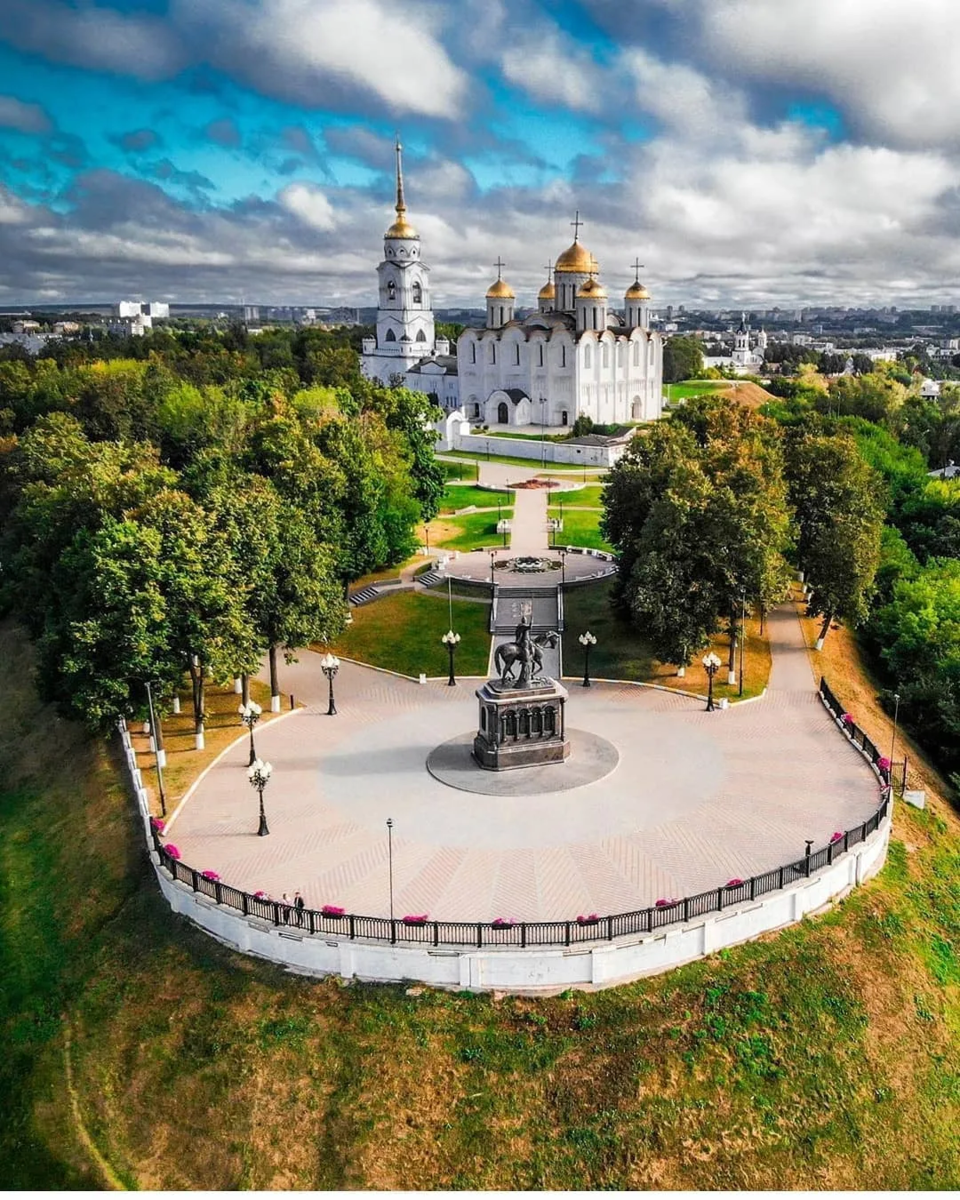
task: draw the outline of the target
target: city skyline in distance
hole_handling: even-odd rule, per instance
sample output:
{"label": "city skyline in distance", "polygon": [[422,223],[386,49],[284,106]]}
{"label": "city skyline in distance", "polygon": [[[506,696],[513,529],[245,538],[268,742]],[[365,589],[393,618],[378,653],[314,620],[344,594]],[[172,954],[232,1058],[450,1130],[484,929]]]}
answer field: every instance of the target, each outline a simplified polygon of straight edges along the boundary
{"label": "city skyline in distance", "polygon": [[368,306],[375,302],[375,270],[393,204],[392,147],[397,129],[404,143],[409,216],[421,235],[437,308],[480,308],[500,255],[520,305],[533,304],[548,262],[570,244],[575,210],[613,298],[633,279],[630,263],[639,255],[655,306],[782,308],[824,305],[919,308],[953,303],[959,264],[960,12],[941,0],[918,0],[912,11],[910,52],[902,46],[902,14],[861,0],[636,0],[614,6],[610,0],[388,4],[381,0],[226,0],[104,0],[72,6],[57,0],[6,0],[0,20],[0,308],[135,296],[183,302]]}

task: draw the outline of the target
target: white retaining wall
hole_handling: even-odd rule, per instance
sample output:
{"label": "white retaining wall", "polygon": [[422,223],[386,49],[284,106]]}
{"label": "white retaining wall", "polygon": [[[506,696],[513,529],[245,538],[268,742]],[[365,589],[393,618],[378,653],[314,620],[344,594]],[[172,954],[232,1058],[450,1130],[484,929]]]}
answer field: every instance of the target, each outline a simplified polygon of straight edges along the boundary
{"label": "white retaining wall", "polygon": [[311,935],[293,926],[276,927],[265,921],[244,915],[176,881],[161,867],[150,837],[148,802],[126,728],[120,732],[153,864],[162,893],[172,908],[229,947],[314,975],[337,975],[371,981],[413,981],[451,988],[516,992],[557,991],[568,987],[601,988],[669,969],[796,922],[839,899],[879,871],[885,861],[891,824],[892,802],[887,819],[872,836],[814,876],[756,900],[652,933],[573,947],[520,950],[513,948],[447,949],[333,938],[325,934]]}
{"label": "white retaining wall", "polygon": [[628,443],[619,443],[607,446],[601,445],[578,445],[566,442],[541,441],[527,438],[495,437],[479,434],[454,434],[451,452],[462,451],[478,454],[486,454],[522,458],[541,462],[579,466],[612,467],[624,454]]}

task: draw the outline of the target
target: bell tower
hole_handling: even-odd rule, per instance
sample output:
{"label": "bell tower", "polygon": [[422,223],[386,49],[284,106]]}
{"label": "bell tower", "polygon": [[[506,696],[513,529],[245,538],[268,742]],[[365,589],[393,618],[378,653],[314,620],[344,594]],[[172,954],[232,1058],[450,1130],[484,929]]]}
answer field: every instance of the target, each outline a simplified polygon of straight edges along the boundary
{"label": "bell tower", "polygon": [[378,268],[379,296],[376,338],[364,339],[361,366],[364,375],[388,384],[393,376],[403,374],[419,360],[435,355],[435,330],[429,290],[428,268],[422,263],[420,236],[407,219],[402,166],[402,146],[398,138],[396,142],[396,219],[384,234],[384,257]]}

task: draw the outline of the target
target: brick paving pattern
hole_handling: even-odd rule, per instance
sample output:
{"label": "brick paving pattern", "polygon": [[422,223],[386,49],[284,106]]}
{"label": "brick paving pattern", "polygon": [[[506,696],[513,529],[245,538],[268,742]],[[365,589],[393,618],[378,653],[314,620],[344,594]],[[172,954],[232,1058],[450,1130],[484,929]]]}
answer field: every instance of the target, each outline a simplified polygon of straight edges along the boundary
{"label": "brick paving pattern", "polygon": [[326,687],[316,655],[304,651],[285,679],[309,707],[257,732],[257,752],[275,767],[265,798],[271,836],[257,838],[257,796],[246,780],[247,742],[242,738],[206,776],[168,830],[189,865],[214,870],[231,885],[276,896],[300,889],[311,907],[334,903],[361,914],[387,915],[389,902],[385,818],[393,817],[395,914],[422,913],[441,920],[549,920],[647,907],[658,898],[696,893],[801,857],[806,837],[823,846],[832,834],[867,819],[878,803],[878,784],[864,762],[834,727],[813,689],[795,610],[786,605],[770,616],[773,664],[767,699],[708,715],[700,702],[652,689],[600,684],[587,691],[569,680],[568,724],[613,740],[622,755],[616,770],[600,782],[557,794],[509,798],[482,796],[445,787],[426,772],[424,759],[435,744],[476,727],[475,682],[420,684],[345,662],[336,681],[338,717],[326,717]]}

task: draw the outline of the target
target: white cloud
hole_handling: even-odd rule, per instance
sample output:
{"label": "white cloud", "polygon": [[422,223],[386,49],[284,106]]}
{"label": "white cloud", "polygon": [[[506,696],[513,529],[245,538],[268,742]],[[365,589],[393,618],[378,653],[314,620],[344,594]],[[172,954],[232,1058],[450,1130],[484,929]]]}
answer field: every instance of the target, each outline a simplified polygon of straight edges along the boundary
{"label": "white cloud", "polygon": [[621,65],[633,82],[636,101],[641,109],[655,116],[667,126],[681,130],[687,135],[728,136],[732,126],[744,121],[746,106],[741,95],[689,66],[679,63],[668,63],[638,47],[622,52]]}
{"label": "white cloud", "polygon": [[259,0],[255,5],[243,0],[174,0],[172,16],[193,42],[202,44],[214,65],[267,93],[322,108],[332,86],[349,87],[376,97],[389,110],[452,119],[461,113],[469,79],[452,61],[431,30],[435,10],[425,5],[385,3],[381,0]]}
{"label": "white cloud", "polygon": [[29,220],[29,208],[9,191],[0,184],[0,225],[17,225],[25,223]]}
{"label": "white cloud", "polygon": [[540,101],[550,103],[556,102],[575,110],[598,112],[603,107],[604,77],[601,68],[589,53],[577,52],[563,43],[558,30],[540,27],[528,33],[504,39],[511,43],[502,53],[500,65],[506,79]]}
{"label": "white cloud", "polygon": [[912,0],[909,6],[862,0],[694,0],[684,11],[698,11],[706,46],[725,70],[736,69],[755,79],[796,86],[830,97],[862,134],[876,141],[928,146],[960,143],[960,8],[954,0]]}
{"label": "white cloud", "polygon": [[52,132],[53,124],[49,116],[41,106],[36,104],[26,103],[12,96],[0,96],[0,127],[11,128],[24,133],[42,135]]}
{"label": "white cloud", "polygon": [[119,13],[115,8],[99,7],[86,3],[76,7],[54,0],[4,0],[0,7],[0,36],[19,49],[70,64],[153,80],[169,77],[184,64],[183,48],[168,21],[144,15],[130,16]]}
{"label": "white cloud", "polygon": [[311,185],[300,183],[295,183],[285,187],[278,197],[281,205],[309,226],[322,231],[331,231],[336,224],[336,215],[332,205],[322,190]]}

